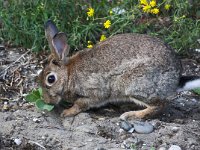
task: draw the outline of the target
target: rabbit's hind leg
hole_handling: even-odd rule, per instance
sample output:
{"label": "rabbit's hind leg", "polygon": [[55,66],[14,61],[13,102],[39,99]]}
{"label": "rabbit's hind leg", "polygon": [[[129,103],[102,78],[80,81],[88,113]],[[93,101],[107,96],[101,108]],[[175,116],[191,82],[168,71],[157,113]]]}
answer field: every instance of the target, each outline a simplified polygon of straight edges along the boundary
{"label": "rabbit's hind leg", "polygon": [[130,97],[130,100],[137,104],[138,105],[145,106],[146,108],[142,110],[135,111],[131,111],[123,113],[120,117],[121,120],[127,120],[129,118],[140,118],[138,119],[147,118],[149,116],[151,116],[157,113],[159,109],[160,111],[161,107],[163,107],[162,105],[158,105],[158,104],[152,106],[145,103],[134,98]]}

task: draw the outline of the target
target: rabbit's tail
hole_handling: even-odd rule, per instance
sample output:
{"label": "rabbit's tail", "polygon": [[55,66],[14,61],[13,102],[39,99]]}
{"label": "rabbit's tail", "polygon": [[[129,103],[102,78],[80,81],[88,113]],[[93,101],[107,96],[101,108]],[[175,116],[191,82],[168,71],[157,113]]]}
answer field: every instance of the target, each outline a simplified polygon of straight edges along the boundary
{"label": "rabbit's tail", "polygon": [[179,81],[179,84],[177,92],[178,90],[178,92],[182,91],[191,90],[196,88],[200,88],[200,76],[182,76]]}

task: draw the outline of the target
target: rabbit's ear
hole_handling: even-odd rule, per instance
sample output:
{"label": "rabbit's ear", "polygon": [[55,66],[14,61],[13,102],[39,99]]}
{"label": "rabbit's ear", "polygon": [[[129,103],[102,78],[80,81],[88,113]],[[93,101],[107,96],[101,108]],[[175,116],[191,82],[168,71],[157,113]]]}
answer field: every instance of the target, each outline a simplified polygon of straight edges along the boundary
{"label": "rabbit's ear", "polygon": [[69,52],[69,47],[67,43],[67,38],[65,34],[66,33],[60,32],[58,33],[53,37],[52,42],[53,47],[57,58],[60,60],[65,64],[67,63],[67,59],[66,55],[67,56]]}
{"label": "rabbit's ear", "polygon": [[59,32],[56,26],[52,20],[48,20],[45,24],[45,35],[48,41],[50,49],[52,50],[50,51],[53,51],[53,47],[52,42],[53,37]]}

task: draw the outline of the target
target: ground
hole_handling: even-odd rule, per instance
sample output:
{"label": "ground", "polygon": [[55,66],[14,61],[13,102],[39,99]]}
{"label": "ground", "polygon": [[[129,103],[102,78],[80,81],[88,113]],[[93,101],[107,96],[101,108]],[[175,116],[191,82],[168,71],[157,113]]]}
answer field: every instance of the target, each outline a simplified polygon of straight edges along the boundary
{"label": "ground", "polygon": [[[185,92],[177,94],[170,102],[161,113],[154,117],[144,121],[151,123],[154,127],[153,132],[148,134],[140,134],[135,132],[129,133],[120,129],[119,122],[120,124],[119,116],[124,112],[131,109],[129,104],[117,105],[109,105],[102,108],[90,110],[70,118],[61,118],[59,115],[63,108],[57,108],[51,112],[44,112],[37,109],[33,104],[25,102],[24,95],[30,90],[37,87],[35,80],[38,70],[41,69],[41,65],[44,60],[43,54],[38,55],[33,53],[29,50],[25,50],[22,48],[7,48],[1,47],[0,56],[0,111],[0,149],[7,150],[17,149],[20,150],[37,150],[41,149],[64,150],[72,150],[76,149],[81,150],[116,150],[121,149],[144,150],[167,149],[173,145],[177,146],[183,150],[200,150],[200,96],[197,95],[191,92]],[[188,58],[181,58],[183,66],[183,75],[200,75],[200,63],[198,62],[200,54],[195,54]],[[133,122],[136,120],[131,120],[128,122]]]}

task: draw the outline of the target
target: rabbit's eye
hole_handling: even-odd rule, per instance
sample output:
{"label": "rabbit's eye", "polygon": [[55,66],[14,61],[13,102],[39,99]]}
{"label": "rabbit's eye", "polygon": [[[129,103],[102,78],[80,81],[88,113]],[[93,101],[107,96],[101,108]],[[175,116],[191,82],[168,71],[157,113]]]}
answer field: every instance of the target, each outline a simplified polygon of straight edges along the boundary
{"label": "rabbit's eye", "polygon": [[52,86],[54,82],[55,83],[57,79],[56,73],[52,72],[50,73],[46,76],[46,85],[48,86]]}
{"label": "rabbit's eye", "polygon": [[55,76],[54,75],[50,75],[49,77],[48,75],[48,82],[51,84],[55,82]]}

